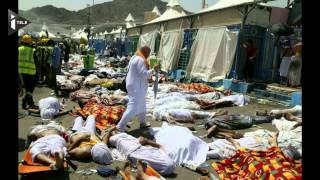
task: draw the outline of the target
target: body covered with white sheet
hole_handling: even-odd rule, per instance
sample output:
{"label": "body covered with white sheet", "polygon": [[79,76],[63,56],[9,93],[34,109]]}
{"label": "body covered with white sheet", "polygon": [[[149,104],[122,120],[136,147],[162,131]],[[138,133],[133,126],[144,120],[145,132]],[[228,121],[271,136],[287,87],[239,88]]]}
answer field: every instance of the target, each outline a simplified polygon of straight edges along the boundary
{"label": "body covered with white sheet", "polygon": [[178,126],[169,126],[165,121],[160,128],[153,128],[151,131],[157,143],[160,144],[177,165],[185,164],[198,166],[199,165],[206,161],[207,153],[210,147],[204,141],[197,137],[193,135],[191,131],[187,128]]}

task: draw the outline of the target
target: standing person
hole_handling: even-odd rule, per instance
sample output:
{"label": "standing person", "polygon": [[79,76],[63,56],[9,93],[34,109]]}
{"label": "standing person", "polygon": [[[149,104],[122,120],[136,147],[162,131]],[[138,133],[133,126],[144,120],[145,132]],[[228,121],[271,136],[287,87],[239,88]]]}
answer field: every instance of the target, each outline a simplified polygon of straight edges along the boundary
{"label": "standing person", "polygon": [[300,85],[301,80],[301,76],[302,60],[302,43],[299,43],[294,46],[295,55],[291,57],[291,62],[289,67],[288,74],[289,85],[292,87],[296,87]]}
{"label": "standing person", "polygon": [[64,54],[64,66],[66,71],[68,71],[68,67],[69,69],[68,65],[70,50],[70,46],[67,40],[64,40],[63,42],[65,47]]}
{"label": "standing person", "polygon": [[[129,101],[127,105],[127,108],[117,126],[118,131],[123,131],[126,125],[133,117],[138,116],[140,123],[140,128],[147,127],[151,125],[145,122],[146,106],[146,96],[148,85],[148,80],[151,76],[152,70],[149,70],[149,65],[147,59],[150,54],[150,48],[144,45],[136,54],[136,55],[131,58],[129,62],[129,70],[126,77],[126,88],[128,92]],[[154,66],[154,70],[157,70],[158,66]]]}
{"label": "standing person", "polygon": [[62,42],[59,43],[60,54],[60,58],[58,72],[59,76],[61,74],[61,70],[62,64],[64,57],[64,46]]}
{"label": "standing person", "polygon": [[31,45],[32,41],[32,37],[28,35],[24,35],[22,38],[21,43],[23,45],[18,48],[18,70],[21,75],[25,88],[26,92],[22,102],[22,107],[23,109],[32,108],[38,108],[36,107],[35,107],[33,99],[33,94],[32,96],[35,87],[36,81],[36,68],[34,60],[35,53],[34,55],[34,50]]}
{"label": "standing person", "polygon": [[58,44],[54,44],[56,45],[53,48],[52,57],[50,65],[51,75],[50,83],[51,83],[53,90],[54,88],[54,92],[57,96],[59,93],[57,87],[56,75],[59,73],[60,62],[61,58],[61,50]]}
{"label": "standing person", "polygon": [[245,79],[247,82],[251,82],[253,77],[254,69],[257,53],[257,49],[258,48],[254,47],[253,40],[251,39],[250,38],[247,42],[242,44],[242,47],[246,49],[246,60],[244,70],[244,75]]}
{"label": "standing person", "polygon": [[282,49],[281,61],[279,69],[280,75],[280,84],[286,84],[288,83],[287,79],[289,67],[290,67],[291,59],[293,53],[292,52],[291,45],[289,40],[285,40]]}

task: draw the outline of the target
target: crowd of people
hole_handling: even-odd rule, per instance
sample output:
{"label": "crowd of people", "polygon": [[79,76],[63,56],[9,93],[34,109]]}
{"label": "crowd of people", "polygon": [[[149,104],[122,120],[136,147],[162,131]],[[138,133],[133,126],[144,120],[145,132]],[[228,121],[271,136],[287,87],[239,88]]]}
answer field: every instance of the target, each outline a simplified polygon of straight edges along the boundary
{"label": "crowd of people", "polygon": [[[159,84],[156,99],[150,81],[159,68],[159,64],[150,68],[148,59],[151,51],[149,47],[143,46],[131,57],[124,57],[129,60],[124,77],[118,70],[122,67],[112,68],[112,54],[106,54],[108,62],[96,61],[94,50],[87,47],[85,43],[80,41],[80,56],[70,56],[70,45],[67,40],[55,44],[53,40],[43,37],[40,44],[34,48],[32,44],[32,39],[28,34],[21,37],[21,45],[19,49],[19,80],[27,92],[23,99],[22,107],[39,114],[42,120],[51,123],[33,126],[27,137],[29,152],[33,161],[48,166],[53,170],[63,169],[66,159],[79,160],[87,159],[99,164],[109,165],[116,160],[123,160],[127,162],[124,168],[118,172],[125,179],[159,179],[164,176],[174,173],[177,166],[183,166],[204,175],[202,179],[209,179],[209,172],[201,166],[208,158],[220,160],[213,163],[212,167],[220,178],[227,178],[231,179],[248,177],[252,179],[257,179],[262,177],[279,178],[301,178],[301,105],[290,109],[257,112],[255,116],[240,114],[233,114],[226,111],[205,111],[228,106],[246,106],[251,101],[247,96],[240,94],[233,94],[230,90],[220,91],[203,84],[179,84],[165,83]],[[59,101],[56,97],[49,97],[39,100],[39,107],[35,105],[32,94],[38,81],[45,83],[58,94],[58,85],[61,81],[79,84],[77,89],[72,88],[70,99],[76,101],[79,105],[73,113],[75,117],[73,127],[69,129],[54,121],[55,117],[66,114],[64,100]],[[136,118],[139,122],[141,129],[147,129],[154,138],[138,137],[133,136],[128,130],[131,121]],[[235,130],[249,128],[255,124],[272,123],[278,130],[278,134],[265,130],[246,133],[241,133]],[[201,121],[206,132],[204,138],[218,137],[209,143],[194,135],[195,128],[184,123],[194,124]],[[87,70],[85,76],[83,71],[73,71],[73,63],[69,63],[69,57],[78,57],[82,60],[81,68]],[[251,71],[257,51],[250,42],[246,46],[250,54],[248,59],[252,65],[248,64],[248,71]],[[146,119],[149,114],[154,120],[164,121],[161,127],[151,127],[150,122]],[[136,178],[132,175],[130,169],[136,166],[138,171]],[[84,86],[91,86],[91,90],[79,89]],[[239,163],[242,158],[248,158],[252,160]],[[158,173],[149,173],[148,166]],[[119,81],[119,88],[114,88],[115,83]],[[62,75],[67,78],[57,82]],[[280,159],[279,163],[274,163],[274,159]],[[248,72],[248,79],[252,74]]]}

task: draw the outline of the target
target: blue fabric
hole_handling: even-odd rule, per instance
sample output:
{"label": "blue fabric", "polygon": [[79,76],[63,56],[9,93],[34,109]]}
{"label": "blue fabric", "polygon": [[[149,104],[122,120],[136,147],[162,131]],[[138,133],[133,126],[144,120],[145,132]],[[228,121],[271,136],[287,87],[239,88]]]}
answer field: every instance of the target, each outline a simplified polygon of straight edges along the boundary
{"label": "blue fabric", "polygon": [[184,34],[183,45],[182,47],[184,48],[187,47],[187,50],[190,50],[192,45],[192,38],[193,34],[192,30],[185,30]]}
{"label": "blue fabric", "polygon": [[112,176],[116,176],[117,175],[117,171],[106,167],[100,166],[96,168],[97,171],[99,175],[100,175],[104,177]]}
{"label": "blue fabric", "polygon": [[59,47],[55,46],[53,50],[52,58],[52,62],[51,66],[54,68],[59,68],[61,53],[61,49]]}

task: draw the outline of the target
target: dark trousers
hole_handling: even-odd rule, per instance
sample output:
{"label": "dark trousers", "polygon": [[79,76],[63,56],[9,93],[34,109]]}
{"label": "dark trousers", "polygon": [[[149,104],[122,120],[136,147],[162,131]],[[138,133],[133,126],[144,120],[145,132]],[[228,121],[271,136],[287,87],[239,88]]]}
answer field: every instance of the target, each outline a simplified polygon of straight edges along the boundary
{"label": "dark trousers", "polygon": [[254,64],[255,60],[252,62],[250,60],[246,60],[246,63],[243,71],[244,77],[247,81],[250,80],[252,80],[253,76],[255,63]]}
{"label": "dark trousers", "polygon": [[56,91],[57,89],[57,87],[56,76],[58,72],[58,68],[50,67],[48,73],[48,86]]}
{"label": "dark trousers", "polygon": [[30,105],[33,105],[34,103],[32,95],[35,88],[36,82],[36,75],[22,74],[21,74],[24,85],[26,91],[25,95],[24,100],[25,101]]}

